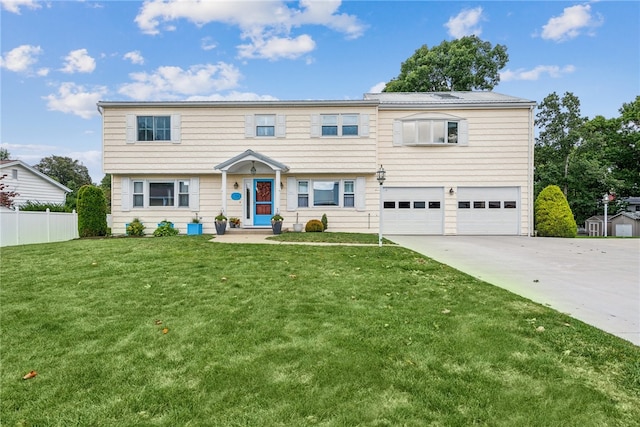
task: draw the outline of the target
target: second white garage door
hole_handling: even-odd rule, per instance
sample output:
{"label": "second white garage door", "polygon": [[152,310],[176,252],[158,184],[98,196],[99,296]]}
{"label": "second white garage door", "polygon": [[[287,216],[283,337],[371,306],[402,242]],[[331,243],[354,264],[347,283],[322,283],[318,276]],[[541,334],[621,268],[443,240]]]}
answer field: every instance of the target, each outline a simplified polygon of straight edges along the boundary
{"label": "second white garage door", "polygon": [[419,187],[403,188],[383,187],[383,229],[385,234],[412,235],[443,235],[444,207],[444,189],[440,187]]}
{"label": "second white garage door", "polygon": [[457,193],[457,234],[464,235],[518,235],[519,229],[521,208],[520,203],[520,187],[459,187]]}

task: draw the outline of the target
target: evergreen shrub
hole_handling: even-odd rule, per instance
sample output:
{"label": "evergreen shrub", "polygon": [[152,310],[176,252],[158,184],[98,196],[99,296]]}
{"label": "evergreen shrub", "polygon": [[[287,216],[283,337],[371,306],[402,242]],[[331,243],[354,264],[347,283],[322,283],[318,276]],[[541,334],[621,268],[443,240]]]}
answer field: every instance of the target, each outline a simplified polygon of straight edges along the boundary
{"label": "evergreen shrub", "polygon": [[78,191],[77,203],[78,223],[78,231],[80,237],[106,236],[107,232],[107,222],[106,217],[107,213],[106,206],[106,202],[103,191],[98,187],[91,185],[84,185]]}
{"label": "evergreen shrub", "polygon": [[174,236],[178,234],[179,230],[175,228],[173,228],[171,221],[163,220],[153,234],[155,237],[159,237]]}
{"label": "evergreen shrub", "polygon": [[307,222],[305,227],[305,231],[308,232],[323,232],[324,227],[321,221],[316,219],[312,219]]}
{"label": "evergreen shrub", "polygon": [[126,226],[126,231],[127,235],[131,236],[140,237],[145,235],[144,231],[145,229],[146,228],[138,218],[134,218],[134,220]]}
{"label": "evergreen shrub", "polygon": [[328,226],[328,219],[326,214],[323,214],[321,218],[321,222],[323,226],[323,231],[327,230]]}
{"label": "evergreen shrub", "polygon": [[557,185],[550,185],[543,189],[535,200],[535,223],[538,236],[545,237],[555,237],[572,238],[577,236],[577,226],[570,207],[563,193]]}

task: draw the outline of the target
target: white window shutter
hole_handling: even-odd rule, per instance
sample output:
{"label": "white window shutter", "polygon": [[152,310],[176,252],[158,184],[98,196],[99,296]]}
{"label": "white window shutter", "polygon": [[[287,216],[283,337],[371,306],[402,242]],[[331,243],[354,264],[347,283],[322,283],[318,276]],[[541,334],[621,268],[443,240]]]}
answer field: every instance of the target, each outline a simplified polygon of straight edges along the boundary
{"label": "white window shutter", "polygon": [[255,137],[254,115],[245,115],[245,137]]}
{"label": "white window shutter", "polygon": [[367,114],[361,114],[360,117],[360,136],[369,136],[369,115]]}
{"label": "white window shutter", "polygon": [[287,211],[296,211],[298,202],[297,197],[297,181],[295,177],[287,177]]}
{"label": "white window shutter", "polygon": [[393,145],[396,146],[401,146],[402,144],[402,122],[399,120],[394,120],[393,125]]}
{"label": "white window shutter", "polygon": [[178,114],[173,114],[175,115],[171,115],[171,142],[174,143],[180,143],[181,141],[181,116]]}
{"label": "white window shutter", "polygon": [[355,206],[357,211],[362,211],[366,210],[366,181],[365,177],[357,177],[355,184]]}
{"label": "white window shutter", "polygon": [[277,115],[276,119],[276,123],[275,136],[278,137],[285,137],[286,135],[286,116],[284,115]]}
{"label": "white window shutter", "polygon": [[136,142],[136,116],[133,114],[127,114],[126,117],[126,142],[128,143],[132,143]]}
{"label": "white window shutter", "polygon": [[311,137],[320,137],[320,115],[316,114],[312,114],[314,115],[311,115],[311,128],[310,133],[311,131]]}
{"label": "white window shutter", "polygon": [[197,213],[200,209],[199,198],[199,178],[190,178],[189,189],[189,209]]}
{"label": "white window shutter", "polygon": [[130,178],[122,177],[121,180],[121,211],[126,212],[131,211],[131,183]]}
{"label": "white window shutter", "polygon": [[458,129],[458,145],[462,145],[467,146],[469,142],[468,139],[468,121],[466,120],[462,120],[459,122]]}

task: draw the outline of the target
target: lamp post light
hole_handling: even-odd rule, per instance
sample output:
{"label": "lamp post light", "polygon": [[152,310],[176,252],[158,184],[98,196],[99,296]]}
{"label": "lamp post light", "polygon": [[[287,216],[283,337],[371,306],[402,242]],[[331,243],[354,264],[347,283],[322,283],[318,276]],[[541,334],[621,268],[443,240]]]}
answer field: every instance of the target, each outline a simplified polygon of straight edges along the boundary
{"label": "lamp post light", "polygon": [[607,237],[608,232],[607,227],[607,216],[608,210],[609,196],[608,194],[604,194],[602,201],[603,201],[604,207],[604,217],[603,236]]}
{"label": "lamp post light", "polygon": [[379,183],[380,187],[379,202],[379,247],[382,247],[383,223],[383,199],[382,195],[383,189],[383,184],[386,178],[386,172],[381,164],[380,168],[376,171],[376,178]]}

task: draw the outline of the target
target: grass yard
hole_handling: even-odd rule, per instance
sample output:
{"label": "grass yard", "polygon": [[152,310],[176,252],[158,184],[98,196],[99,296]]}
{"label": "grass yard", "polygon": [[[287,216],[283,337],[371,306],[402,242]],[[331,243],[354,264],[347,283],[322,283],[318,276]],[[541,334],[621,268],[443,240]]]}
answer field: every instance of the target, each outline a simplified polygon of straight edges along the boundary
{"label": "grass yard", "polygon": [[[401,247],[219,244],[207,241],[212,236],[178,236],[161,238],[96,239],[3,248],[1,253],[0,322],[0,423],[4,426],[597,426],[640,426],[640,348],[550,309],[508,293]],[[35,379],[21,379],[30,370],[38,371]]]}

